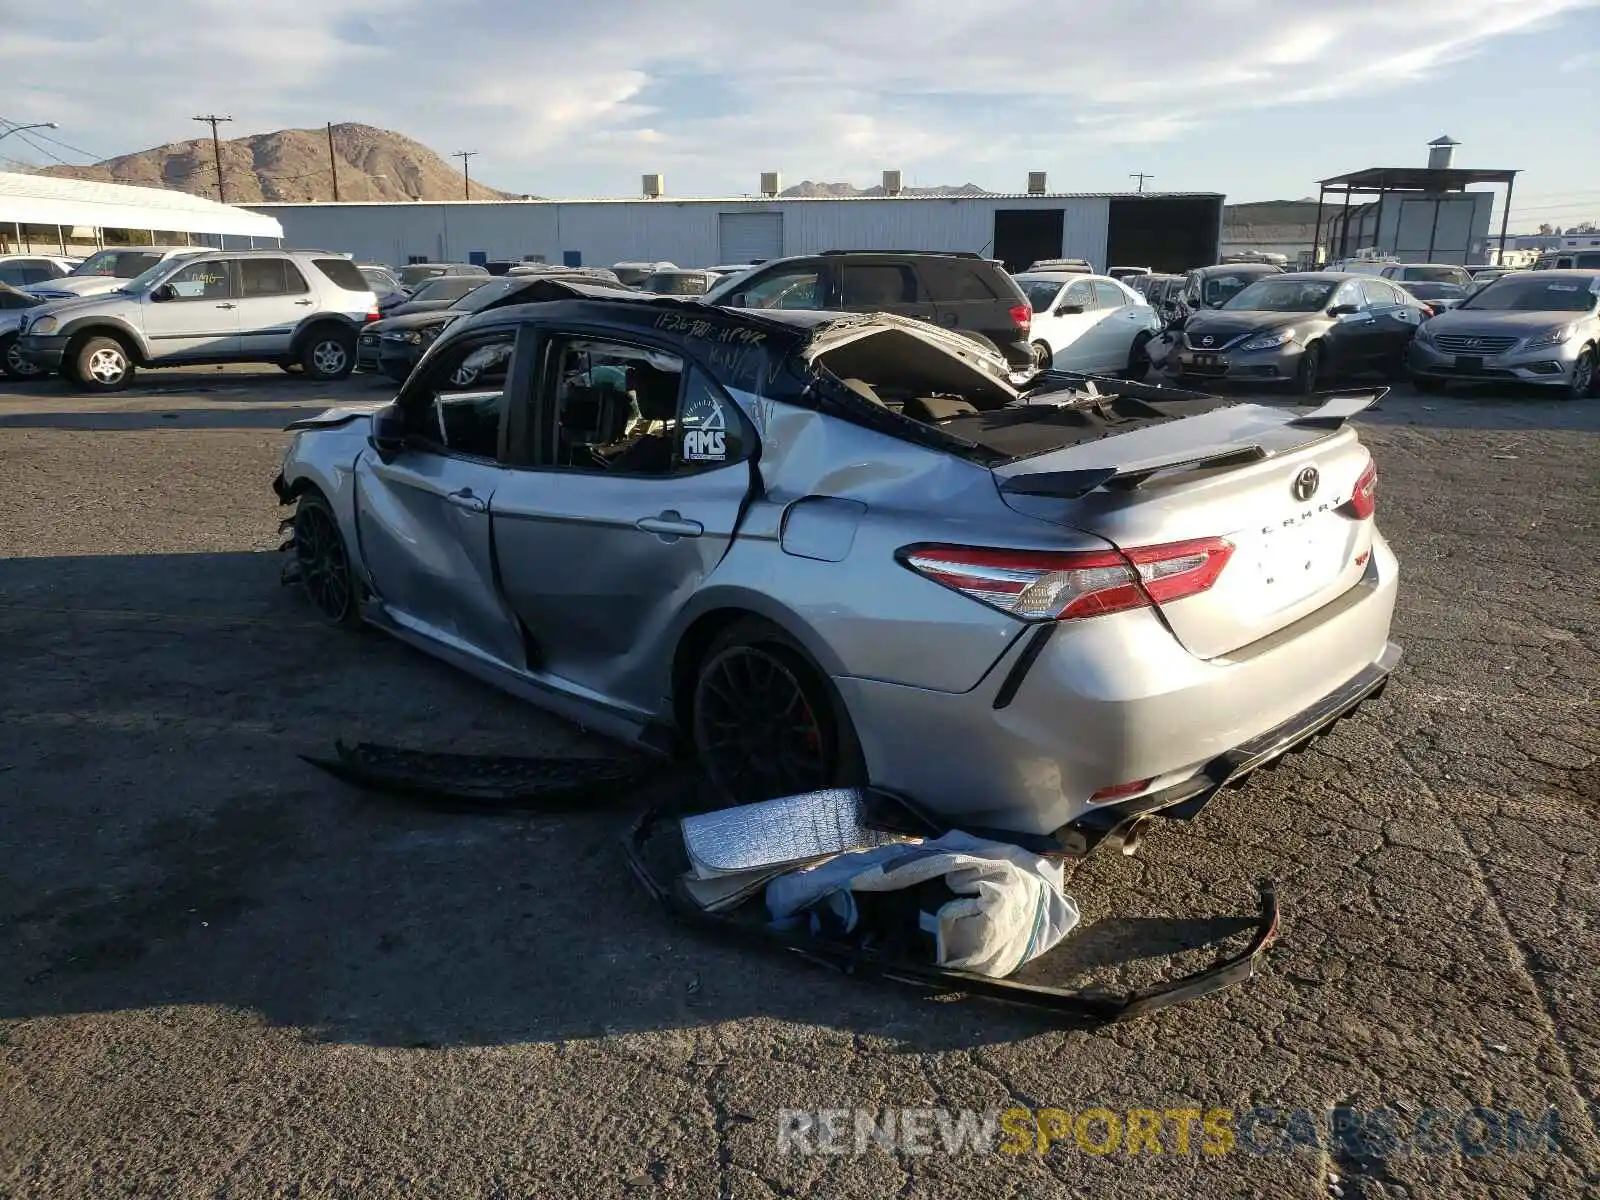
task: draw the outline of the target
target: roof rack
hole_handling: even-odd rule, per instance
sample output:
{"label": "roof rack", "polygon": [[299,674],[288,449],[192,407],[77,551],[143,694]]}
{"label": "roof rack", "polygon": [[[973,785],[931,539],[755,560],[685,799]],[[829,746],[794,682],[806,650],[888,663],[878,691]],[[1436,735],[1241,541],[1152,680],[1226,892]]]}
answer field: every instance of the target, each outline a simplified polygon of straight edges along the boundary
{"label": "roof rack", "polygon": [[825,255],[866,254],[910,254],[931,255],[972,259],[977,259],[981,256],[975,252],[967,251],[915,249],[911,250],[897,249],[869,249],[849,250],[831,249],[820,252]]}

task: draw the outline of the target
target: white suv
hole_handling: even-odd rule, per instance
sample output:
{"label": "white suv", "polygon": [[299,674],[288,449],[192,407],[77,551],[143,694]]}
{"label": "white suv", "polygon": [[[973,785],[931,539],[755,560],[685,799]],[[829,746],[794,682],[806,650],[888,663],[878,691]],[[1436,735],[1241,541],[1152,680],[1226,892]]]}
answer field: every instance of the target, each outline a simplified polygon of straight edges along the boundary
{"label": "white suv", "polygon": [[343,257],[320,251],[202,251],[159,262],[115,291],[102,295],[52,301],[31,311],[16,344],[22,360],[40,369],[56,370],[89,391],[113,391],[127,386],[137,368],[235,362],[272,362],[322,380],[345,378],[354,369],[357,332],[366,322],[377,319],[375,296],[355,265]]}

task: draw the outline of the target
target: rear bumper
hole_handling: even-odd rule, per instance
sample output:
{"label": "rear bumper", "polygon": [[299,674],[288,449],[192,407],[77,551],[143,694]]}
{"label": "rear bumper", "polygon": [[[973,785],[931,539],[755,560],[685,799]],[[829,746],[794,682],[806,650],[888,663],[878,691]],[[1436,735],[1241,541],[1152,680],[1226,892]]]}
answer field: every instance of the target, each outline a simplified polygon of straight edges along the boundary
{"label": "rear bumper", "polygon": [[33,366],[58,372],[64,359],[69,338],[65,336],[39,336],[30,334],[19,337],[17,344],[18,351],[23,360]]}
{"label": "rear bumper", "polygon": [[[1330,604],[1259,642],[1217,659],[1199,659],[1183,648],[1151,609],[1126,612],[1021,635],[974,689],[957,695],[849,677],[834,680],[853,720],[874,786],[901,793],[954,823],[1041,837],[1077,828],[1089,844],[1141,805],[1149,812],[1183,805],[1238,778],[1278,753],[1278,742],[1300,740],[1362,701],[1386,678],[1398,654],[1388,639],[1398,583],[1398,564],[1380,535],[1374,537],[1368,568],[1359,583]],[[1152,781],[1133,798],[1095,805],[1091,799],[1099,790],[1138,780]]]}

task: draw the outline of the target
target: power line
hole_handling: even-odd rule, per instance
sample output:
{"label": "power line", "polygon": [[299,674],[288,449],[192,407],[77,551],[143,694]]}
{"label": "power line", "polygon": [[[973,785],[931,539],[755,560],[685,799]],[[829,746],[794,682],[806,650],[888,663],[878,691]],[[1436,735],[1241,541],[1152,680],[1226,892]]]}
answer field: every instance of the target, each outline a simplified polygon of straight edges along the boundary
{"label": "power line", "polygon": [[67,162],[33,140],[29,133],[25,131],[20,127],[14,127],[11,131],[25,143],[38,152],[51,159],[57,164],[70,167],[74,165]]}
{"label": "power line", "polygon": [[219,202],[226,203],[225,188],[218,130],[219,123],[232,122],[231,116],[221,116],[209,114],[191,118],[197,122],[209,123],[211,127],[216,171]]}
{"label": "power line", "polygon": [[[102,157],[67,143],[40,130],[33,130],[33,135],[87,158],[99,161]],[[0,122],[14,127],[22,124],[0,114]]]}

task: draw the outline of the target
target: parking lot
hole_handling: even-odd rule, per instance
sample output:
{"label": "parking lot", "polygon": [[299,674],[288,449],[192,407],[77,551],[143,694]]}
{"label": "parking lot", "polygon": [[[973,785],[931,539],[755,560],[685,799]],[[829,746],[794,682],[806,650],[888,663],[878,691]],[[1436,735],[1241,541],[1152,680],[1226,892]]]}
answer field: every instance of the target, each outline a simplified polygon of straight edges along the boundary
{"label": "parking lot", "polygon": [[[1213,801],[1193,824],[1159,822],[1136,858],[1102,854],[1069,871],[1068,890],[1085,911],[1074,951],[1088,967],[1150,970],[1149,960],[1253,910],[1256,879],[1280,882],[1285,924],[1260,977],[1230,992],[1113,1028],[1061,1030],[1039,1017],[969,1000],[941,1002],[715,943],[667,922],[628,878],[615,838],[643,797],[576,815],[452,816],[349,790],[296,758],[340,739],[509,753],[613,753],[610,747],[379,635],[327,630],[278,579],[281,511],[269,489],[292,419],[340,400],[384,398],[388,383],[312,384],[269,369],[149,372],[117,397],[79,397],[57,383],[0,385],[0,853],[7,881],[0,893],[0,1195],[475,1195],[1304,1197],[1575,1196],[1600,1187],[1600,998],[1600,825],[1600,404],[1487,393],[1418,397],[1402,387],[1360,423],[1380,467],[1378,518],[1404,566],[1395,637],[1407,654],[1393,687],[1309,750]],[[1392,1112],[1403,1129],[1425,1112],[1484,1113],[1437,1152],[1359,1156],[1330,1138],[1259,1133],[1226,1152],[1084,1149],[1069,1138],[1046,1155],[779,1154],[779,1110],[829,1108],[1271,1110],[1323,1114],[1333,1105]],[[1554,1109],[1553,1140],[1509,1152],[1495,1122]]]}

